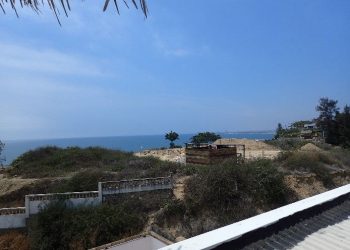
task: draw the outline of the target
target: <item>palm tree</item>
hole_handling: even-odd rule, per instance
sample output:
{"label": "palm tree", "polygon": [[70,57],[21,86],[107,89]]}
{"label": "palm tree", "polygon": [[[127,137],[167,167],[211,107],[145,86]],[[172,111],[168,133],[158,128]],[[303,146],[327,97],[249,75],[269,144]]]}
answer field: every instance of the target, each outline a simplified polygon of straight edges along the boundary
{"label": "palm tree", "polygon": [[[56,17],[59,24],[61,25],[59,18],[59,8],[63,9],[64,13],[68,18],[68,13],[71,9],[70,7],[69,0],[17,0],[17,5],[19,1],[21,7],[29,7],[37,13],[40,14],[40,7],[44,5],[44,1],[46,1],[48,6],[52,10]],[[142,11],[146,18],[148,14],[148,8],[145,0],[119,0],[123,2],[128,9],[129,7],[128,1],[130,3],[137,9],[140,7]],[[19,16],[16,7],[16,0],[0,0],[0,7],[5,15],[4,5],[9,4],[15,13],[18,18]],[[109,4],[110,0],[106,0],[103,7],[103,11],[107,11],[106,10]],[[116,9],[119,15],[119,4],[117,0],[113,0]]]}
{"label": "palm tree", "polygon": [[174,148],[175,146],[174,141],[179,139],[179,135],[175,132],[174,131],[170,131],[170,132],[165,134],[165,139],[170,141],[170,148]]}

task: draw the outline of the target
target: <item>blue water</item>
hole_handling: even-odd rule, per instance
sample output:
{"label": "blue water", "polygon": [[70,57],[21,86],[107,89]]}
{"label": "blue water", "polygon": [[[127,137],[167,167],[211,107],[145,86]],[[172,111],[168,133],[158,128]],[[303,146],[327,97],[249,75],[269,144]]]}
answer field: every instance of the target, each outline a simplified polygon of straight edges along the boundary
{"label": "blue water", "polygon": [[[9,164],[20,155],[29,150],[35,149],[39,147],[48,146],[69,147],[76,146],[81,147],[98,146],[113,149],[120,149],[120,150],[137,152],[146,149],[151,149],[163,147],[167,147],[170,143],[164,139],[164,135],[149,135],[145,136],[122,136],[104,137],[82,138],[51,139],[39,140],[11,140],[5,141],[5,148],[2,155],[6,158],[5,166]],[[218,133],[224,138],[242,138],[262,140],[272,139],[273,133],[265,132],[267,133]],[[180,139],[176,141],[176,145],[184,145],[184,143],[189,142],[191,137],[195,134],[181,134]]]}

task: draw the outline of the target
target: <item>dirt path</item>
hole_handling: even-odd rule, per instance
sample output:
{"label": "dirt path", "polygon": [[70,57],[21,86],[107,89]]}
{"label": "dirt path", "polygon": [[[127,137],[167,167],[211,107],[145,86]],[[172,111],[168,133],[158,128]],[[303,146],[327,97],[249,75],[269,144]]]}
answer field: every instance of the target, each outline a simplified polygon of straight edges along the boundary
{"label": "dirt path", "polygon": [[173,191],[173,193],[176,198],[177,199],[182,200],[184,199],[185,191],[185,182],[191,177],[189,176],[185,176],[183,177],[179,177],[179,178],[175,180]]}

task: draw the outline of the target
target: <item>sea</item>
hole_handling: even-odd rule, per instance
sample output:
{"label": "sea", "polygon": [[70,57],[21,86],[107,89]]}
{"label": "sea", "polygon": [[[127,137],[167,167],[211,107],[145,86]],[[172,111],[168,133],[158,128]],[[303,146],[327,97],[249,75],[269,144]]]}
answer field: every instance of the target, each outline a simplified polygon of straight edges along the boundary
{"label": "sea", "polygon": [[[82,148],[95,146],[132,152],[137,152],[149,149],[155,149],[169,146],[169,141],[165,140],[165,135],[140,135],[136,136],[117,136],[101,137],[79,138],[44,139],[28,140],[8,140],[2,141],[6,144],[1,157],[5,159],[4,165],[10,165],[12,161],[22,154],[30,150],[33,150],[40,147],[49,146],[55,146],[64,148],[77,146]],[[219,133],[222,138],[236,138],[243,139],[241,138],[260,140],[268,140],[273,138],[274,132],[269,131],[267,132],[251,132]],[[189,142],[191,137],[196,134],[180,134],[179,140],[175,141],[176,145],[183,145],[187,142]]]}

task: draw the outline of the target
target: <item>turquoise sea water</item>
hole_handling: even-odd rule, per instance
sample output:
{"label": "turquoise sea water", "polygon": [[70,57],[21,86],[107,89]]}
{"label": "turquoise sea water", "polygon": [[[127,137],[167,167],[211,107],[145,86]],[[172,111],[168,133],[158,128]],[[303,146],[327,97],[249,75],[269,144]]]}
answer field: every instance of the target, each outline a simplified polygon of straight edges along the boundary
{"label": "turquoise sea water", "polygon": [[[5,148],[3,153],[6,158],[5,165],[9,164],[17,157],[26,151],[41,147],[51,145],[49,146],[67,147],[76,146],[81,147],[98,146],[113,149],[120,149],[120,150],[137,152],[146,149],[165,147],[169,146],[169,142],[164,139],[164,135],[145,135],[143,136],[119,136],[103,137],[81,138],[52,139],[34,140],[11,140],[5,141]],[[262,140],[272,139],[273,133],[266,132],[262,133],[255,133],[218,133],[224,138],[242,138]],[[180,139],[176,141],[176,145],[184,145],[184,143],[189,142],[190,138],[195,134],[180,134]]]}

